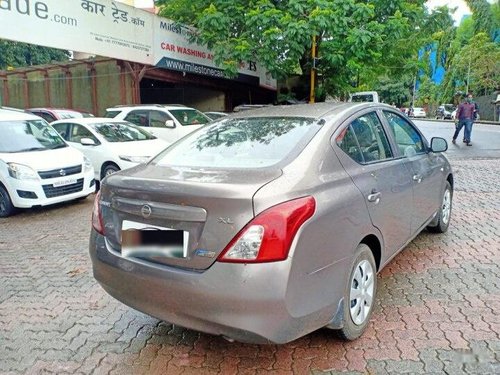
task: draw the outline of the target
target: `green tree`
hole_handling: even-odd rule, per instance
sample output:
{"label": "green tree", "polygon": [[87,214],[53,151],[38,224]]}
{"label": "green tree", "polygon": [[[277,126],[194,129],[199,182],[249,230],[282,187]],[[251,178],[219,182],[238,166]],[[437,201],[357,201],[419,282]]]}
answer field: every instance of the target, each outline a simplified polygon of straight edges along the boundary
{"label": "green tree", "polygon": [[450,79],[457,82],[457,89],[464,92],[468,89],[478,95],[488,94],[498,88],[500,81],[500,44],[491,41],[490,37],[485,33],[477,33],[470,41],[470,43],[465,46],[454,56],[452,69],[450,73]]}
{"label": "green tree", "polygon": [[45,47],[29,44],[4,40],[0,40],[0,69],[3,70],[13,68],[29,66],[50,63],[54,61],[67,61],[70,55],[68,51]]}
{"label": "green tree", "polygon": [[474,23],[474,33],[476,34],[482,32],[487,34],[492,37],[498,25],[495,25],[495,21],[491,5],[489,3],[487,0],[465,0],[472,12],[472,16]]}
{"label": "green tree", "polygon": [[310,53],[313,35],[317,37],[317,48],[320,59],[318,68],[324,90],[329,93],[339,95],[351,90],[352,79],[363,74],[366,66],[375,67],[381,64],[402,64],[402,57],[412,54],[406,51],[408,47],[417,48],[400,40],[411,37],[424,13],[424,0],[376,0],[372,1],[342,0],[200,0],[195,2],[188,0],[164,0],[157,3],[162,6],[160,14],[168,18],[195,26],[197,30],[195,37],[197,41],[206,45],[214,51],[216,63],[234,75],[241,61],[259,61],[277,78],[284,78],[302,71],[306,75],[311,67]]}

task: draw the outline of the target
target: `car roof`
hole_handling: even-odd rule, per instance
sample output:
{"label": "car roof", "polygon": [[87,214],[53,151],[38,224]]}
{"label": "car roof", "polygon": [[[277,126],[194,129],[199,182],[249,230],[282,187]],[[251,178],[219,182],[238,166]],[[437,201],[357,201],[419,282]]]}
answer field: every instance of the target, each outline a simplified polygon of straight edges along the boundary
{"label": "car roof", "polygon": [[118,120],[113,118],[99,117],[85,117],[83,118],[71,118],[59,120],[52,122],[51,125],[55,125],[61,123],[68,123],[68,122],[81,124],[86,125],[88,125],[98,123],[126,123],[133,126],[134,124],[131,123],[124,120]]}
{"label": "car roof", "polygon": [[119,110],[120,111],[124,110],[137,109],[159,109],[172,110],[181,108],[188,109],[195,109],[195,108],[184,106],[186,105],[178,104],[144,104],[140,105],[119,105],[107,108],[106,111],[115,111]]}
{"label": "car roof", "polygon": [[249,117],[298,117],[309,118],[318,120],[322,118],[334,116],[347,112],[353,112],[367,108],[375,108],[382,107],[393,108],[385,104],[372,102],[325,102],[321,103],[274,106],[263,107],[258,109],[248,110],[232,115],[232,117],[240,118]]}
{"label": "car roof", "polygon": [[0,121],[19,120],[38,120],[42,119],[40,117],[30,113],[24,111],[19,109],[13,108],[0,107]]}

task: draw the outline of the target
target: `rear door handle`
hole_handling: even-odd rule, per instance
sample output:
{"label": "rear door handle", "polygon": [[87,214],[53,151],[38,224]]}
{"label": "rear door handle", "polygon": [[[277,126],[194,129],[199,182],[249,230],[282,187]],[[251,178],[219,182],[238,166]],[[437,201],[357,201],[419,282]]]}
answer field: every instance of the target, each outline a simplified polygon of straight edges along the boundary
{"label": "rear door handle", "polygon": [[413,176],[413,181],[415,181],[417,183],[421,183],[422,179],[422,176],[418,174],[414,175]]}
{"label": "rear door handle", "polygon": [[367,200],[370,202],[375,202],[373,203],[378,204],[380,200],[381,193],[380,192],[372,191],[372,193],[367,196]]}

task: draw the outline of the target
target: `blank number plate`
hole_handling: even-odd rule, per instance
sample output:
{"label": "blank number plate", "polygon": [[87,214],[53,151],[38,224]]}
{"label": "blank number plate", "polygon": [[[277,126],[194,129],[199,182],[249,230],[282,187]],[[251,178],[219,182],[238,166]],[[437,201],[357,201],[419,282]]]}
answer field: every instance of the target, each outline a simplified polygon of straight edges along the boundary
{"label": "blank number plate", "polygon": [[189,232],[181,230],[175,230],[168,228],[157,226],[149,225],[142,223],[124,220],[122,224],[122,256],[126,257],[149,258],[153,257],[174,258],[186,258],[188,246]]}

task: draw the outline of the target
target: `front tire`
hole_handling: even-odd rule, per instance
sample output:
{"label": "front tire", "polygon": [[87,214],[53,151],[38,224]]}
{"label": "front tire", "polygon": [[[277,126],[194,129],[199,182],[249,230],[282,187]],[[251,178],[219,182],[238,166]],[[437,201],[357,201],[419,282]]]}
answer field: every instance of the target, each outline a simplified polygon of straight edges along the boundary
{"label": "front tire", "polygon": [[374,306],[377,288],[377,278],[375,261],[371,249],[365,244],[360,244],[357,248],[355,257],[344,293],[343,320],[343,327],[338,331],[338,335],[345,340],[354,340],[361,336],[365,330],[369,322]]}
{"label": "front tire", "polygon": [[15,208],[12,203],[11,199],[7,191],[4,187],[0,185],[0,217],[6,217],[10,216],[15,212]]}
{"label": "front tire", "polygon": [[440,209],[438,213],[438,219],[436,225],[429,226],[428,230],[435,233],[445,233],[448,229],[451,217],[452,205],[453,192],[450,184],[447,180],[443,195]]}

